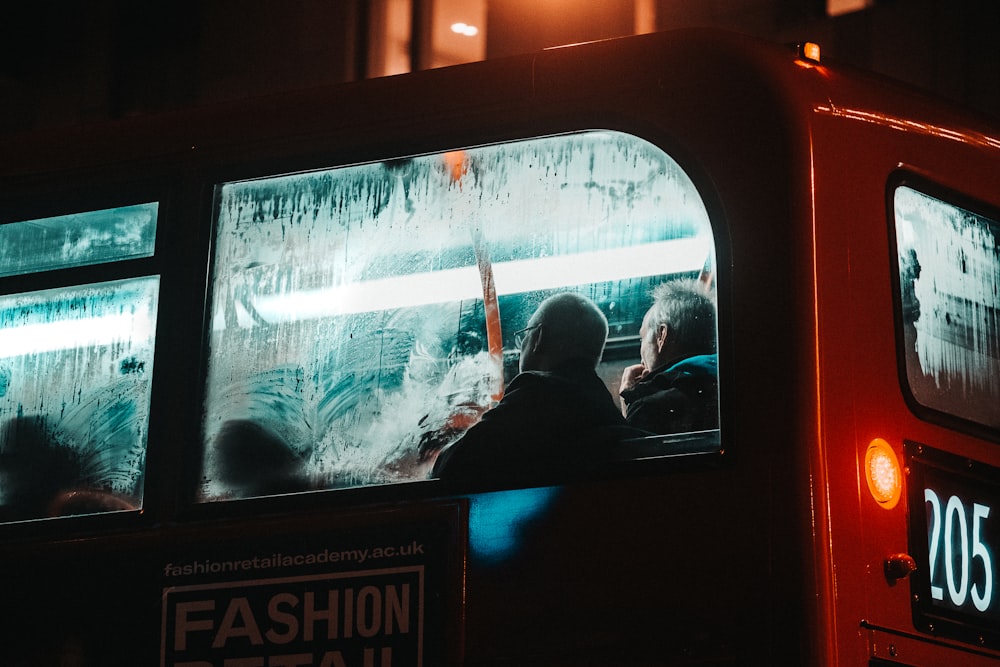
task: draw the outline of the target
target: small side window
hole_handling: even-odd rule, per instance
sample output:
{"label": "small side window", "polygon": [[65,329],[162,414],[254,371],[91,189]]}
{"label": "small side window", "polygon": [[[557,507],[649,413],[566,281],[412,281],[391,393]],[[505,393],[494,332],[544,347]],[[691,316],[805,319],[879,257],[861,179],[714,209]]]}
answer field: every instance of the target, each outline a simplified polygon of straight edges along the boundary
{"label": "small side window", "polygon": [[70,268],[135,258],[152,256],[154,251],[157,213],[158,207],[156,202],[124,207],[59,216],[0,225],[0,277],[64,268]]}
{"label": "small side window", "polygon": [[[138,276],[100,283],[80,284],[0,296],[0,521],[18,521],[69,515],[133,510],[142,508],[148,418],[159,285],[159,276]],[[153,255],[157,205],[144,205],[0,225],[0,276],[21,275],[59,268],[71,268]]]}
{"label": "small side window", "polygon": [[[570,294],[606,324],[588,371],[566,384],[576,392],[567,406],[534,404],[532,429],[501,428],[508,451],[494,466],[487,448],[477,448],[479,472],[494,475],[501,486],[518,458],[577,444],[580,456],[564,456],[547,471],[555,479],[581,461],[639,458],[685,448],[719,448],[715,307],[712,295],[713,237],[705,205],[686,172],[662,150],[636,137],[614,132],[587,132],[364,165],[221,184],[217,189],[216,243],[212,279],[212,317],[207,385],[202,500],[209,501],[311,490],[372,486],[440,477],[437,463],[468,432],[508,412],[515,395],[525,396],[518,371],[550,368],[553,357],[525,364],[539,339],[569,347],[589,316],[570,315],[562,332],[552,321],[539,329],[535,313],[552,296]],[[656,430],[627,424],[619,395],[624,370],[651,356],[641,351],[646,319],[657,285],[682,281],[699,301],[699,314],[675,321],[672,341],[697,341],[697,345],[666,348],[658,373],[696,356],[669,378],[690,384],[688,394],[674,396],[678,406],[697,394],[699,415]],[[612,424],[617,446],[584,454],[584,442]],[[533,473],[546,466],[524,459],[522,468]],[[672,450],[662,443],[666,433],[675,439]],[[696,430],[715,435],[679,438]]]}
{"label": "small side window", "polygon": [[903,351],[902,355],[907,385],[916,402],[930,409],[995,429],[1000,428],[1000,261],[998,241],[999,222],[995,219],[953,204],[902,184],[892,194],[899,274]]}

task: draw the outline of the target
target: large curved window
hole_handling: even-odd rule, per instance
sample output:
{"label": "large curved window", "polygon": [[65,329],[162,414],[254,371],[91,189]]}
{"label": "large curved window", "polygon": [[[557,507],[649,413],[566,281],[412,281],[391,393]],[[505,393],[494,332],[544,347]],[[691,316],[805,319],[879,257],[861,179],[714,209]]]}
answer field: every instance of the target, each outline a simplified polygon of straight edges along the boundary
{"label": "large curved window", "polygon": [[[640,360],[639,334],[656,285],[681,278],[711,301],[714,243],[704,203],[686,173],[663,151],[635,137],[613,132],[590,132],[349,167],[218,185],[202,499],[209,500],[421,480],[433,476],[435,461],[502,399],[521,362],[522,336],[532,337],[532,314],[547,297],[569,291],[594,304],[609,324],[607,342],[596,372],[604,384],[596,400],[622,411],[618,385],[625,367]],[[714,361],[716,337],[713,310],[698,364],[677,372],[685,377],[706,373],[710,396],[698,409],[710,418],[677,426],[677,431],[717,430],[718,400]],[[619,458],[665,453],[649,443],[650,429],[614,429],[631,444],[615,451]],[[676,438],[674,448],[690,447],[690,438]]]}

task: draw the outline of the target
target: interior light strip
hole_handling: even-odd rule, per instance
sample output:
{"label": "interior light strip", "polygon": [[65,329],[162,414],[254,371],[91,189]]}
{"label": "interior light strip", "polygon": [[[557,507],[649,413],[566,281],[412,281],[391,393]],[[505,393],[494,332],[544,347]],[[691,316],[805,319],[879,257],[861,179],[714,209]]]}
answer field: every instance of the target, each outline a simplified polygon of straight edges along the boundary
{"label": "interior light strip", "polygon": [[105,316],[38,323],[0,329],[0,358],[8,358],[68,349],[80,349],[124,342],[143,344],[151,340],[154,334],[154,324],[148,314],[116,314]]}
{"label": "interior light strip", "polygon": [[[700,270],[713,249],[708,237],[696,237],[593,252],[496,263],[492,266],[498,296],[593,283]],[[257,314],[270,324],[471,299],[482,298],[480,277],[476,266],[398,276],[326,288],[254,297],[251,303]]]}

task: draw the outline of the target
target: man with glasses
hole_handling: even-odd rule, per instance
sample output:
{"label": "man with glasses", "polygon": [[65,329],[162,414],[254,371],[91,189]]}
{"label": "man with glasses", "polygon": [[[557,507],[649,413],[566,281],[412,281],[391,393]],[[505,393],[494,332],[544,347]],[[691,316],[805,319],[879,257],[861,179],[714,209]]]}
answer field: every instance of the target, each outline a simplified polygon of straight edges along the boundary
{"label": "man with glasses", "polygon": [[514,336],[520,351],[519,373],[509,384],[502,400],[459,440],[441,454],[434,466],[432,476],[445,480],[491,486],[542,483],[586,473],[595,468],[627,427],[607,388],[596,372],[608,334],[608,321],[593,301],[575,293],[559,293],[543,301],[528,322],[528,326]]}

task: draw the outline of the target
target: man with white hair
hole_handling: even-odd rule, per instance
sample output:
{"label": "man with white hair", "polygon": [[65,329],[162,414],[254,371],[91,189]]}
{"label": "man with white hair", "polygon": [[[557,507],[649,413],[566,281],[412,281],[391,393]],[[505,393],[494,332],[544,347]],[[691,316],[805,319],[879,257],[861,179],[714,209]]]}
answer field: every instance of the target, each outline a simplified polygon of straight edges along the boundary
{"label": "man with white hair", "polygon": [[435,464],[432,476],[447,480],[493,485],[543,483],[592,470],[601,459],[601,454],[613,445],[615,429],[627,429],[625,421],[604,383],[595,372],[602,355],[608,332],[607,319],[593,301],[575,293],[559,293],[541,303],[523,330],[515,338],[520,347],[520,372],[509,384],[502,400],[459,440],[443,452]]}
{"label": "man with white hair", "polygon": [[653,291],[653,304],[647,312],[640,328],[640,363],[624,368],[620,389],[622,411],[630,426],[661,434],[704,430],[718,427],[718,379],[716,344],[715,304],[706,293],[702,282],[677,280],[659,284]]}

